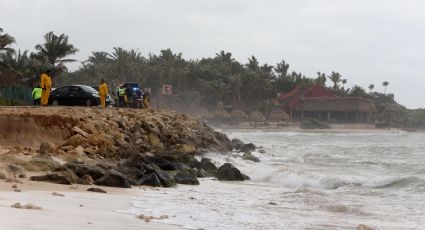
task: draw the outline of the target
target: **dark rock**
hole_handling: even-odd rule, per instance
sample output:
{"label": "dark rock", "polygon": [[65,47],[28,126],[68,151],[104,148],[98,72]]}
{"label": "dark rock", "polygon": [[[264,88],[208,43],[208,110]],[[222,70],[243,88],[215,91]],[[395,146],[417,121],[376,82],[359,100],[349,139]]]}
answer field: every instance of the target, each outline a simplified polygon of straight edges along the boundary
{"label": "dark rock", "polygon": [[96,180],[94,184],[101,186],[115,187],[126,188],[131,188],[131,185],[129,180],[122,174],[116,171],[112,170],[107,173],[101,178]]}
{"label": "dark rock", "polygon": [[203,178],[208,176],[205,170],[203,169],[197,169],[196,176],[200,178]]}
{"label": "dark rock", "polygon": [[62,165],[57,161],[55,161],[52,157],[45,155],[41,155],[43,156],[36,156],[34,157],[29,161],[22,165],[24,167],[29,171],[48,171],[53,170],[56,168],[60,167]]}
{"label": "dark rock", "polygon": [[231,140],[234,149],[239,150],[241,150],[244,144],[241,140],[237,139],[232,139],[232,142]]}
{"label": "dark rock", "polygon": [[39,151],[40,155],[47,155],[52,152],[52,145],[50,143],[46,142],[42,142],[39,148]]}
{"label": "dark rock", "polygon": [[84,175],[84,176],[80,178],[78,182],[81,184],[86,185],[91,185],[95,182],[94,181],[91,176],[87,175]]}
{"label": "dark rock", "polygon": [[71,170],[70,169],[63,166],[59,166],[61,167],[56,168],[53,172],[58,175],[66,178],[72,183],[80,183],[80,180],[76,174]]}
{"label": "dark rock", "polygon": [[107,171],[104,169],[98,166],[93,166],[73,161],[75,162],[70,162],[65,164],[64,167],[65,167],[73,171],[77,176],[81,178],[82,177],[85,175],[88,175],[92,177],[92,179],[96,181],[97,180],[105,175]]}
{"label": "dark rock", "polygon": [[245,160],[249,160],[255,162],[260,162],[260,159],[257,157],[253,155],[251,154],[253,153],[246,153],[243,155],[243,159]]}
{"label": "dark rock", "polygon": [[26,178],[26,174],[25,170],[22,166],[14,164],[15,163],[10,163],[9,165],[8,163],[6,170],[15,177],[18,178]]}
{"label": "dark rock", "polygon": [[144,176],[144,171],[138,168],[134,167],[124,167],[126,166],[117,168],[117,171],[123,174],[129,178],[136,180]]}
{"label": "dark rock", "polygon": [[[153,164],[147,165],[145,164],[142,166],[145,174],[137,183],[141,185],[145,185],[143,184],[146,179],[152,179],[153,176],[149,175],[154,173],[157,178],[158,178],[160,182],[160,186],[165,187],[171,187],[175,186],[176,183],[174,177],[162,170],[157,166]],[[153,184],[157,184],[156,181],[155,183],[151,183]],[[158,186],[156,185],[151,185],[154,186]]]}
{"label": "dark rock", "polygon": [[244,175],[235,167],[231,164],[229,163],[225,163],[218,169],[216,175],[217,179],[224,181],[241,181],[249,179],[248,177]]}
{"label": "dark rock", "polygon": [[146,163],[149,164],[153,164],[157,165],[160,169],[167,171],[176,170],[177,168],[177,164],[169,160],[162,156],[156,156],[152,157],[147,157],[146,159]]}
{"label": "dark rock", "polygon": [[59,184],[71,185],[72,184],[70,180],[67,178],[66,177],[55,174],[46,174],[48,175],[38,176],[34,176],[30,177],[30,180],[33,181],[42,181]]}
{"label": "dark rock", "polygon": [[87,191],[93,192],[104,193],[108,193],[104,190],[99,188],[91,188],[87,189]]}
{"label": "dark rock", "polygon": [[0,180],[5,180],[7,177],[5,173],[1,172],[0,173]]}
{"label": "dark rock", "polygon": [[240,151],[245,153],[255,151],[256,148],[254,144],[250,143],[246,144],[245,144],[241,147]]}
{"label": "dark rock", "polygon": [[146,156],[140,153],[136,153],[138,154],[131,154],[127,159],[121,160],[118,166],[119,167],[125,167],[134,168],[132,167],[140,168],[146,161]]}
{"label": "dark rock", "polygon": [[176,183],[174,177],[170,175],[163,171],[157,171],[156,174],[160,180],[163,187],[171,187],[175,186]]}
{"label": "dark rock", "polygon": [[211,161],[211,159],[207,158],[202,158],[199,165],[199,168],[204,169],[209,175],[213,175],[217,172],[217,168]]}
{"label": "dark rock", "polygon": [[178,173],[174,176],[176,183],[181,184],[195,185],[199,185],[199,182],[195,175],[192,174],[186,171],[179,171],[181,172],[176,172]]}
{"label": "dark rock", "polygon": [[258,152],[263,154],[267,152],[263,149],[259,149]]}
{"label": "dark rock", "polygon": [[269,202],[268,205],[277,205],[277,203],[273,202]]}
{"label": "dark rock", "polygon": [[156,187],[160,187],[162,185],[161,182],[156,173],[152,172],[152,173],[147,174],[144,176],[139,180],[137,182],[138,185],[144,185]]}

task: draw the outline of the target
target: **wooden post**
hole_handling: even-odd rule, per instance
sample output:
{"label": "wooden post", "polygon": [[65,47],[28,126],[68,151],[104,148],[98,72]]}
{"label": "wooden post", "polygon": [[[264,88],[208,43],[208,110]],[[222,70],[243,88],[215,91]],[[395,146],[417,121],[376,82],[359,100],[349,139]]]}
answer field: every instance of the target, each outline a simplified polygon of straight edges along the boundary
{"label": "wooden post", "polygon": [[344,115],[344,122],[347,123],[347,112],[345,110]]}
{"label": "wooden post", "polygon": [[356,115],[356,122],[359,122],[359,112],[357,110]]}
{"label": "wooden post", "polygon": [[292,122],[293,118],[293,111],[291,107],[290,109],[290,119]]}
{"label": "wooden post", "polygon": [[301,119],[302,120],[304,120],[304,110],[302,110]]}
{"label": "wooden post", "polygon": [[331,118],[331,112],[329,111],[327,111],[327,122],[329,122]]}

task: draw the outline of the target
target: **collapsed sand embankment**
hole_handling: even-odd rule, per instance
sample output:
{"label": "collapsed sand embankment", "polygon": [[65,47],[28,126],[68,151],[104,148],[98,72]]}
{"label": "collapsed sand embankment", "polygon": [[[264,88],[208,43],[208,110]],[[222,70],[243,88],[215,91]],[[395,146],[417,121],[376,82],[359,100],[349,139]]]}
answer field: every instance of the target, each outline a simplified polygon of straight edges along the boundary
{"label": "collapsed sand embankment", "polygon": [[220,179],[243,180],[248,178],[231,165],[223,165],[223,169],[217,169],[208,159],[198,162],[193,155],[208,151],[223,152],[237,150],[248,152],[256,148],[251,144],[246,145],[238,140],[230,141],[226,135],[215,131],[203,123],[176,112],[155,110],[111,109],[103,110],[95,108],[61,107],[36,108],[24,107],[1,107],[0,112],[0,146],[7,146],[10,150],[0,156],[0,177],[26,177],[24,170],[32,172],[42,172],[41,176],[30,176],[30,180],[45,181],[64,184],[81,183],[120,187],[127,187],[134,185],[172,186],[176,183],[198,184],[196,177],[216,176]]}

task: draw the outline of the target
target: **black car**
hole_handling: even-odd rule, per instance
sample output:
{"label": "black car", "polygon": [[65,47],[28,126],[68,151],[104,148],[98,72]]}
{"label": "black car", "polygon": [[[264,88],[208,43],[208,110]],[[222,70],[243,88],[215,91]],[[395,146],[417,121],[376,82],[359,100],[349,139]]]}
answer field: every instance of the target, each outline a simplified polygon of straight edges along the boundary
{"label": "black car", "polygon": [[90,86],[82,85],[72,85],[70,86],[66,86],[60,87],[52,91],[49,97],[49,104],[55,106],[59,105],[72,106],[96,106],[100,104],[100,98],[98,92]]}

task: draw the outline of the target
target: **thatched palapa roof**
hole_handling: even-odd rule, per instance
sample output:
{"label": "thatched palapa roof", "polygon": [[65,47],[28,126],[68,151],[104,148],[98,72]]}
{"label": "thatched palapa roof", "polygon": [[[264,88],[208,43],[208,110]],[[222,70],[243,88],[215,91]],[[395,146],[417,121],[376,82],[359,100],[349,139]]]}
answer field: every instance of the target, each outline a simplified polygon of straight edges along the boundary
{"label": "thatched palapa roof", "polygon": [[248,115],[244,112],[238,109],[233,110],[231,113],[230,113],[232,121],[237,122],[242,122],[248,119]]}
{"label": "thatched palapa roof", "polygon": [[249,119],[254,122],[262,122],[266,120],[266,119],[262,113],[258,111],[256,111],[252,112],[249,116]]}
{"label": "thatched palapa roof", "polygon": [[307,97],[301,99],[301,104],[296,107],[295,110],[300,111],[304,110],[305,111],[320,111],[341,112],[362,112],[373,113],[377,111],[375,105],[371,100],[363,98],[355,97]]}
{"label": "thatched palapa roof", "polygon": [[268,114],[268,118],[269,120],[278,121],[286,121],[290,119],[289,115],[284,111],[281,109],[273,109],[269,115]]}

